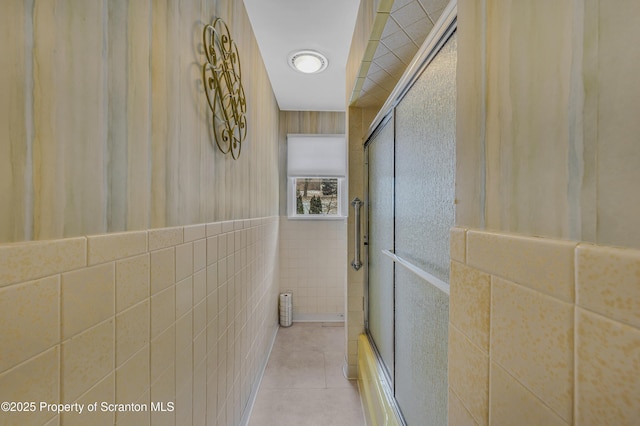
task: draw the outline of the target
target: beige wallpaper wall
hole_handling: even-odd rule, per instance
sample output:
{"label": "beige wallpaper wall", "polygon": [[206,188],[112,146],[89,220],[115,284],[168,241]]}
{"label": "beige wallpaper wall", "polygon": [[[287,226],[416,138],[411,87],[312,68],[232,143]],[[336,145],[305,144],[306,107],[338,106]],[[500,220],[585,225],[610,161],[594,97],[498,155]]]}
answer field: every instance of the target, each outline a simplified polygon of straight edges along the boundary
{"label": "beige wallpaper wall", "polygon": [[640,193],[634,188],[640,179],[640,146],[637,142],[640,126],[636,112],[640,103],[640,89],[636,77],[640,68],[640,48],[627,42],[640,36],[633,17],[640,13],[639,3],[629,0],[618,2],[592,1],[558,2],[551,0],[532,2],[485,0],[481,2],[462,0],[458,2],[459,24],[458,109],[457,224],[640,248],[640,228],[636,226],[640,208]]}
{"label": "beige wallpaper wall", "polygon": [[287,176],[287,134],[293,134],[297,133],[306,134],[345,134],[346,119],[345,113],[341,112],[296,111],[283,111],[280,113],[279,126],[279,151],[280,173],[279,185],[280,201],[280,207],[279,211],[281,216],[287,216],[287,184],[286,180]]}
{"label": "beige wallpaper wall", "polygon": [[[278,186],[278,109],[242,1],[227,0],[211,1],[198,0],[166,1],[152,0],[104,1],[56,0],[51,2],[11,0],[4,2],[0,25],[4,34],[0,52],[0,91],[7,94],[0,101],[0,242],[58,238],[117,231],[135,230],[277,214]],[[225,19],[239,48],[248,107],[249,132],[239,161],[234,161],[212,146],[200,69],[203,62],[202,29],[215,15]]]}
{"label": "beige wallpaper wall", "polygon": [[[3,42],[0,50],[0,228],[0,399],[10,401],[139,403],[174,402],[175,411],[130,413],[109,411],[78,415],[45,411],[9,415],[8,424],[240,424],[277,328],[279,192],[278,135],[279,111],[241,0],[52,0],[10,0],[3,3],[0,24]],[[230,27],[240,53],[247,104],[248,135],[238,162],[222,155],[212,145],[200,72],[203,56],[201,30],[215,16],[221,16]]]}

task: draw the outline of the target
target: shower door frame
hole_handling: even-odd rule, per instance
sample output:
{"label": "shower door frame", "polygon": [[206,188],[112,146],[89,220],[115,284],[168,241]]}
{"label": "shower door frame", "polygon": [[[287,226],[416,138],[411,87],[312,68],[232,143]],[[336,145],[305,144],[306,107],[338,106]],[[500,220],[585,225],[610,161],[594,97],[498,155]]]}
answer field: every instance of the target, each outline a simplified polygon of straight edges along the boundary
{"label": "shower door frame", "polygon": [[[391,372],[384,363],[369,329],[369,236],[370,232],[369,221],[369,147],[372,141],[385,126],[391,121],[393,126],[394,164],[394,176],[395,174],[395,146],[396,140],[395,121],[395,111],[397,106],[457,29],[457,0],[451,0],[420,49],[397,84],[389,97],[374,119],[368,130],[363,146],[364,154],[364,209],[363,213],[364,227],[363,242],[364,246],[363,255],[363,262],[365,278],[364,295],[364,323],[366,334],[376,356],[379,369],[383,378],[382,386],[392,407],[401,423],[406,426],[406,422],[395,398],[395,355],[396,351],[395,324],[396,320],[395,309],[395,287],[396,265],[397,260],[393,260],[394,292],[393,337],[394,365]],[[396,193],[394,184],[393,204],[394,216],[394,247],[395,245],[395,237]],[[444,283],[447,288],[446,292],[448,293],[448,284]]]}

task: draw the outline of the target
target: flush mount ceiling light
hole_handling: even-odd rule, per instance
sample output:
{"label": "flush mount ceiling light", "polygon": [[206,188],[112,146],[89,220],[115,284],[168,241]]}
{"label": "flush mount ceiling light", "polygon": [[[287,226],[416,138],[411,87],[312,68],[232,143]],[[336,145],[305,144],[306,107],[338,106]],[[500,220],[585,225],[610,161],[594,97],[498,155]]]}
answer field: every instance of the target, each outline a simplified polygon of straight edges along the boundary
{"label": "flush mount ceiling light", "polygon": [[303,73],[308,74],[318,73],[326,69],[328,62],[326,57],[318,52],[310,50],[304,50],[293,53],[289,58],[289,65],[296,70]]}

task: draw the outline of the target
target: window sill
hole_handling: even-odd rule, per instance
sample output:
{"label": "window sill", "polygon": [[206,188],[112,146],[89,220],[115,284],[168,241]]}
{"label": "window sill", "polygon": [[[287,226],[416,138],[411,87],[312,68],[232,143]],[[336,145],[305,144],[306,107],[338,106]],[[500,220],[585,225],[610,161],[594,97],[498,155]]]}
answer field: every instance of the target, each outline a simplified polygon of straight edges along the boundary
{"label": "window sill", "polygon": [[300,220],[304,221],[308,220],[317,221],[335,221],[346,220],[348,216],[339,216],[335,215],[329,216],[318,215],[314,216],[287,216],[287,219],[292,220]]}

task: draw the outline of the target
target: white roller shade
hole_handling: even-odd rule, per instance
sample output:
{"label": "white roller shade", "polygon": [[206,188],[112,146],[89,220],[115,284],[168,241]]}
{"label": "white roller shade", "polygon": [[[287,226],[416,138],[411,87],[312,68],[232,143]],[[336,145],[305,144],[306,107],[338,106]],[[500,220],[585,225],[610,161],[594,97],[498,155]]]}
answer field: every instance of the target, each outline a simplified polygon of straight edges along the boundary
{"label": "white roller shade", "polygon": [[347,159],[346,140],[344,135],[321,135],[289,134],[287,137],[288,144],[287,153],[287,169],[289,177],[345,177],[347,168]]}

